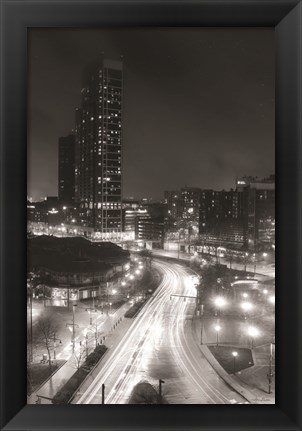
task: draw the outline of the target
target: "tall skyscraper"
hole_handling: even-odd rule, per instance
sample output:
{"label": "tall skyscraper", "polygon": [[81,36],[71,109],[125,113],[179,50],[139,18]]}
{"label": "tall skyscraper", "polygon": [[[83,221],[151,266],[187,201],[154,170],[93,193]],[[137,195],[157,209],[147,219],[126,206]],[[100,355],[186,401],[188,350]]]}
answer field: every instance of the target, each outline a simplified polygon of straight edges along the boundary
{"label": "tall skyscraper", "polygon": [[121,170],[122,160],[122,100],[123,66],[121,61],[111,60],[103,58],[98,62],[90,66],[85,72],[83,78],[81,107],[76,110],[76,165],[75,169],[76,187],[76,200],[80,206],[80,221],[83,225],[92,227],[101,234],[103,238],[111,238],[120,234],[122,229],[122,174]]}
{"label": "tall skyscraper", "polygon": [[58,149],[58,196],[61,203],[68,204],[73,204],[75,197],[75,137],[73,134],[67,135],[69,136],[59,138]]}

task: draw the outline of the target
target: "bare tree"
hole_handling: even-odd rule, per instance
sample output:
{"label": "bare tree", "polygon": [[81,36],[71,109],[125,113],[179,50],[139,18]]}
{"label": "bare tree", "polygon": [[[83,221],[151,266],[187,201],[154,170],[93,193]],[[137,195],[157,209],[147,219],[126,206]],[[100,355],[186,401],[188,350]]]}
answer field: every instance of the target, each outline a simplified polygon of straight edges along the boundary
{"label": "bare tree", "polygon": [[81,346],[79,350],[73,354],[73,365],[76,369],[78,385],[79,385],[80,369],[86,357],[86,353],[84,348]]}
{"label": "bare tree", "polygon": [[56,334],[58,330],[58,326],[55,321],[54,317],[47,316],[49,317],[40,317],[37,323],[37,335],[38,339],[47,349],[49,366],[51,369],[51,350],[54,346],[54,341],[56,337]]}

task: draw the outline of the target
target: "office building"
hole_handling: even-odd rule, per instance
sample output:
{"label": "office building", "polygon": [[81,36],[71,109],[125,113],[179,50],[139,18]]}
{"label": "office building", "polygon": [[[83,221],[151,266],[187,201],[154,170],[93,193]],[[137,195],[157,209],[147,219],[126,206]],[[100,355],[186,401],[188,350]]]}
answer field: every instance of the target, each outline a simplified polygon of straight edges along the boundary
{"label": "office building", "polygon": [[62,204],[69,205],[73,205],[75,198],[75,137],[73,134],[67,135],[69,136],[59,138],[58,149],[58,194],[59,200]]}
{"label": "office building", "polygon": [[245,243],[249,248],[257,250],[260,244],[269,243],[273,243],[275,240],[275,175],[270,175],[268,178],[260,179],[256,177],[244,177],[236,180],[236,189],[242,196],[244,208],[244,225],[246,234],[245,239]]}
{"label": "office building", "polygon": [[110,60],[102,57],[99,62],[89,67],[85,72],[83,78],[81,107],[76,110],[76,150],[75,187],[76,201],[79,205],[79,220],[82,225],[94,228],[105,239],[119,238],[122,228],[122,150],[122,99],[123,69],[121,61]]}

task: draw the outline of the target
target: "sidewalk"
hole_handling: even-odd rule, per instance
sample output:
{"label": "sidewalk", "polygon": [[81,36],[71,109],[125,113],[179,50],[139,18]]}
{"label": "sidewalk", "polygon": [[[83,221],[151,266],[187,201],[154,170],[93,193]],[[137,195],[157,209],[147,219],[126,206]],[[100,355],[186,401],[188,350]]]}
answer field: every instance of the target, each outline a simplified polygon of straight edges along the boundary
{"label": "sidewalk", "polygon": [[[71,351],[69,353],[69,357],[66,362],[58,371],[54,373],[46,383],[35,392],[33,392],[27,400],[27,404],[35,404],[39,396],[45,397],[47,398],[41,398],[41,404],[52,404],[51,400],[55,395],[76,371],[77,370],[75,359]],[[116,339],[119,338],[119,334],[123,335],[124,333],[123,327],[127,328],[132,321],[131,319],[125,319],[124,314],[132,306],[129,301],[112,314],[108,316],[103,324],[99,339],[103,339],[109,351]],[[75,353],[79,352],[81,340],[83,348],[85,345],[85,338],[84,333],[85,329],[84,328],[76,338],[76,346]],[[90,346],[90,353],[93,349]],[[123,319],[118,323],[117,323],[119,319]],[[69,351],[72,346],[68,346]],[[107,351],[104,357],[107,355]]]}
{"label": "sidewalk", "polygon": [[87,376],[78,389],[72,399],[71,404],[76,404],[79,399],[82,395],[89,387],[98,374],[105,365],[110,360],[115,348],[119,343],[125,335],[129,328],[133,324],[134,319],[129,318],[125,318],[119,325],[117,330],[111,332],[108,336],[106,341],[106,345],[108,348],[102,359],[96,366]]}
{"label": "sidewalk", "polygon": [[203,345],[200,344],[201,322],[199,318],[195,317],[192,321],[192,329],[197,344],[205,357],[213,368],[222,379],[237,392],[245,398],[251,404],[275,404],[274,384],[272,388],[274,393],[268,394],[265,385],[267,382],[267,377],[268,367],[261,365],[257,365],[257,356],[260,355],[258,360],[262,360],[261,355],[255,348],[254,351],[255,364],[254,366],[242,371],[235,376],[228,374],[211,353],[207,346],[207,337],[205,332],[203,329]]}

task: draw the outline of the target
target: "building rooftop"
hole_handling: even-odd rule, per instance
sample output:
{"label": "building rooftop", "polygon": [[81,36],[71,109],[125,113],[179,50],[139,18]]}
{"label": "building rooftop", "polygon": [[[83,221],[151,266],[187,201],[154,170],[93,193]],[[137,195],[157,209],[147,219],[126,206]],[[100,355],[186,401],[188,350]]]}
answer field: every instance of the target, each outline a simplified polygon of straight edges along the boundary
{"label": "building rooftop", "polygon": [[125,262],[129,259],[129,252],[121,249],[120,247],[110,242],[94,243],[81,237],[69,238],[61,238],[43,235],[29,239],[27,248],[28,254],[28,270],[30,271],[39,268],[46,268],[50,270],[61,272],[87,273],[92,272],[106,272],[115,264],[121,264]]}

